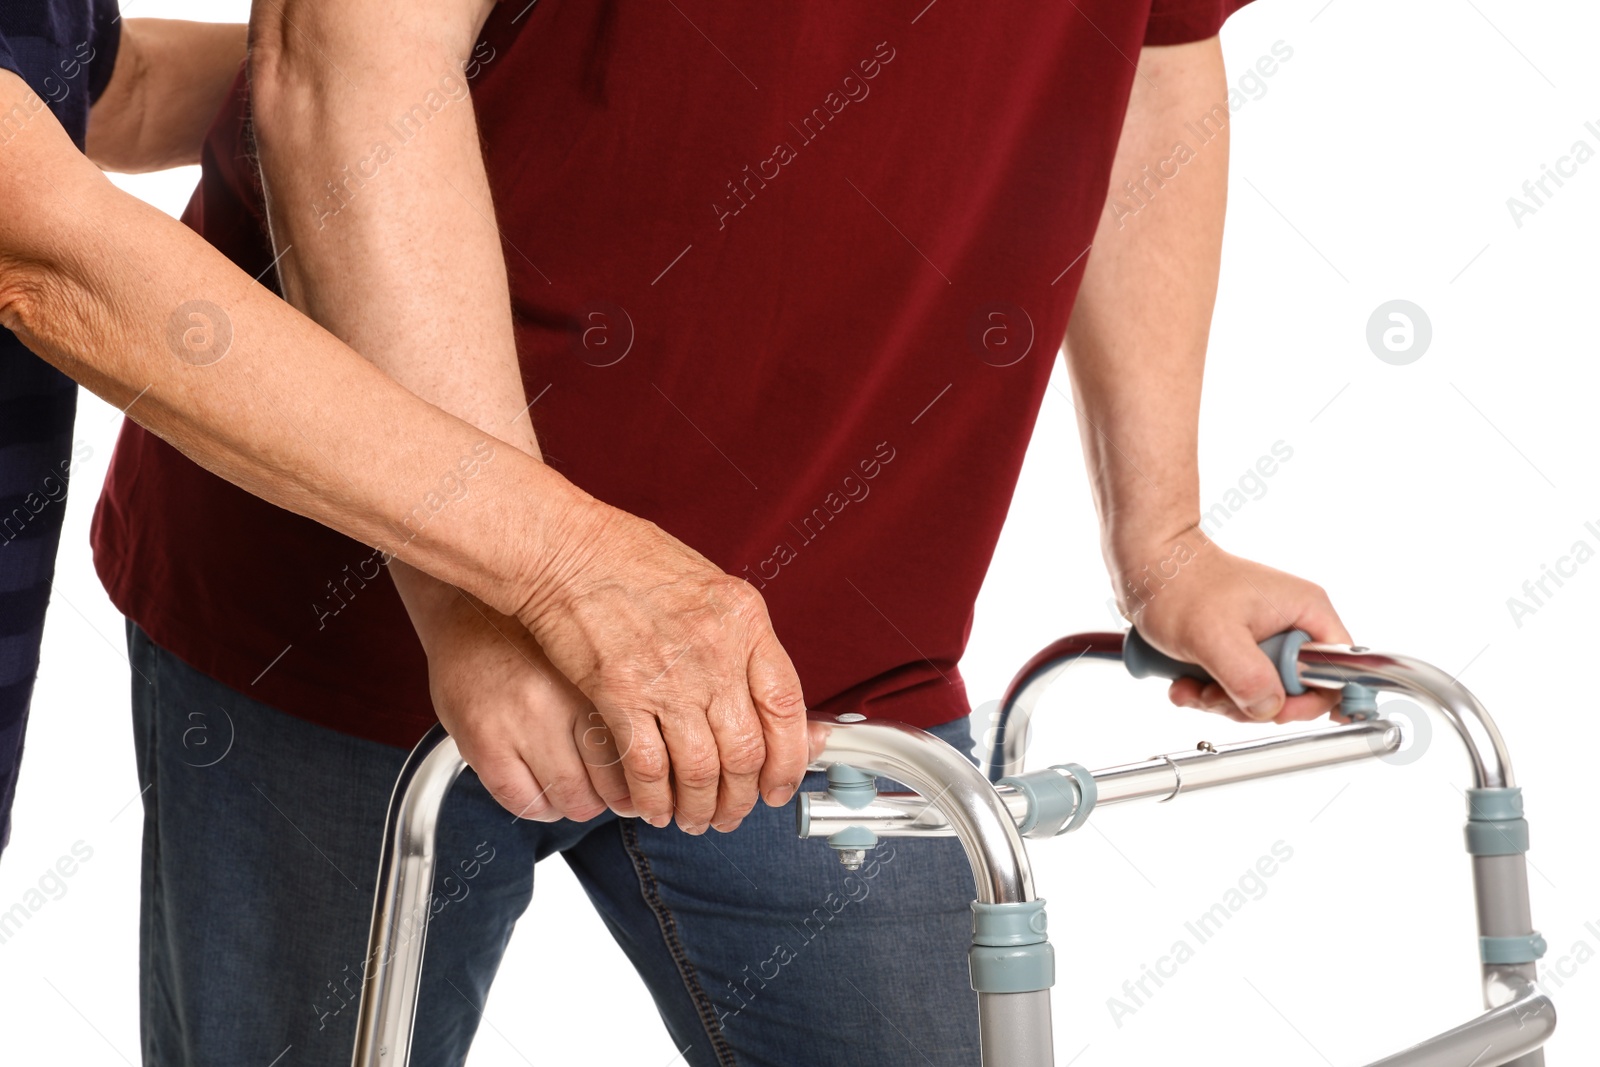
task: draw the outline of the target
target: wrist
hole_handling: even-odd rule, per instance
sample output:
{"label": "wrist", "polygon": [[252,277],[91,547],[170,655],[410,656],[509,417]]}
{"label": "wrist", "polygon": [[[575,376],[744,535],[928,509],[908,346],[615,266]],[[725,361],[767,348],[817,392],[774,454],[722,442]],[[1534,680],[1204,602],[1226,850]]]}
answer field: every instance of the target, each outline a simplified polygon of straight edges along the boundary
{"label": "wrist", "polygon": [[1119,611],[1132,622],[1137,622],[1139,613],[1170,582],[1176,579],[1185,567],[1214,545],[1196,518],[1188,521],[1179,519],[1161,523],[1141,523],[1137,528],[1137,534],[1129,533],[1119,537],[1107,536],[1103,548],[1109,576],[1113,586]]}
{"label": "wrist", "polygon": [[1154,516],[1124,516],[1106,524],[1102,537],[1102,550],[1107,567],[1113,578],[1120,578],[1140,571],[1185,545],[1195,551],[1210,540],[1202,528],[1197,514],[1189,510]]}
{"label": "wrist", "polygon": [[[613,509],[539,462],[529,465],[538,469],[533,474],[534,487],[518,495],[521,500],[537,500],[531,525],[522,526],[532,535],[521,541],[508,562],[512,570],[503,588],[503,602],[493,605],[533,631],[535,622],[565,598],[576,576],[585,570]],[[526,516],[516,515],[511,521],[526,525]]]}

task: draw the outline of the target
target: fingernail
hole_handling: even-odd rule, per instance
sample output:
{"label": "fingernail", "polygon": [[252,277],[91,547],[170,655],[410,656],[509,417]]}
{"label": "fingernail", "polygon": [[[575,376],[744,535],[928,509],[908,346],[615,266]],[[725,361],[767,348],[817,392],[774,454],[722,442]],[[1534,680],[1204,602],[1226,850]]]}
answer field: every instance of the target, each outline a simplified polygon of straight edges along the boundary
{"label": "fingernail", "polygon": [[734,821],[726,822],[715,824],[713,828],[720,833],[729,833],[738,828],[741,822],[739,819]]}
{"label": "fingernail", "polygon": [[789,802],[795,794],[796,790],[794,786],[784,785],[775,788],[770,791],[766,799],[769,806],[774,807],[780,807]]}
{"label": "fingernail", "polygon": [[1281,706],[1275,697],[1266,697],[1258,700],[1247,706],[1247,712],[1251,717],[1259,721],[1269,720],[1276,717]]}
{"label": "fingernail", "polygon": [[667,826],[671,819],[670,814],[662,814],[646,817],[646,821],[651,825],[659,829]]}

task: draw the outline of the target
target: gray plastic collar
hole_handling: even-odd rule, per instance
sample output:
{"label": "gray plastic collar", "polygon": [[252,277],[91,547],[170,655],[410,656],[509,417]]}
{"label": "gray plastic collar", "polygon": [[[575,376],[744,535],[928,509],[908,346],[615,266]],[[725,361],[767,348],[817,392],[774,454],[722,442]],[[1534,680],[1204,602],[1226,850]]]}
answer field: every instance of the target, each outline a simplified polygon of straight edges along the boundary
{"label": "gray plastic collar", "polygon": [[1468,818],[1476,821],[1505,821],[1524,817],[1524,805],[1521,787],[1501,788],[1469,789],[1466,794],[1468,805]]}
{"label": "gray plastic collar", "polygon": [[1475,856],[1511,855],[1528,852],[1529,846],[1529,828],[1526,820],[1516,819],[1501,821],[1468,821],[1465,826],[1465,842],[1468,853]]}
{"label": "gray plastic collar", "polygon": [[1027,799],[1027,815],[1018,828],[1023,836],[1034,839],[1048,838],[1072,831],[1082,826],[1094,807],[1097,799],[1097,785],[1090,771],[1077,763],[1056,765],[1047,769],[1001,779],[998,784],[1011,785]]}
{"label": "gray plastic collar", "polygon": [[1480,937],[1480,953],[1483,964],[1519,964],[1532,963],[1543,957],[1547,948],[1546,940],[1536,931],[1531,934],[1522,936]]}
{"label": "gray plastic collar", "polygon": [[1047,939],[1047,923],[1043,899],[1023,902],[994,904],[973,903],[973,943],[969,952],[969,965],[973,990],[984,993],[1015,993],[1048,989],[1054,985],[1054,952]]}
{"label": "gray plastic collar", "polygon": [[1519,787],[1473,789],[1467,791],[1468,821],[1465,827],[1466,850],[1474,856],[1510,855],[1526,852],[1529,847],[1529,826],[1523,815],[1524,810],[1522,792]]}

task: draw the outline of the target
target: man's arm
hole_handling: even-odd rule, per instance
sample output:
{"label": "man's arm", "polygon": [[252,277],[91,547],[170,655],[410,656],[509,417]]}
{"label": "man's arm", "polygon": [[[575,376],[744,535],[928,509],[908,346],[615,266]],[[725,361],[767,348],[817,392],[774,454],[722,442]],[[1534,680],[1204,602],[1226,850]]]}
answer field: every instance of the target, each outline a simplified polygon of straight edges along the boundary
{"label": "man's arm", "polygon": [[87,156],[103,169],[125,173],[139,173],[198,163],[204,138],[245,58],[245,25],[158,19],[122,19],[120,41],[111,79],[91,110],[86,140]]}
{"label": "man's arm", "polygon": [[[1313,718],[1329,710],[1335,697],[1319,691],[1288,699],[1273,667],[1254,642],[1296,626],[1320,641],[1349,642],[1349,636],[1320,587],[1227,553],[1201,532],[1197,452],[1201,381],[1219,268],[1227,179],[1227,130],[1225,125],[1159,187],[1149,184],[1138,213],[1103,213],[1068,332],[1068,363],[1080,412],[1080,431],[1102,525],[1102,549],[1124,612],[1160,650],[1206,667],[1220,684],[1179,680],[1171,688],[1173,702],[1259,720]],[[1112,173],[1113,190],[1173,155],[1173,145],[1195,141],[1190,131],[1219,110],[1225,124],[1227,92],[1219,41],[1143,49]]]}
{"label": "man's arm", "polygon": [[[256,135],[285,296],[417,394],[533,456],[539,456],[515,351],[504,257],[463,70],[491,1],[273,0],[253,8],[250,62]],[[392,571],[429,658],[435,696],[439,714],[492,792],[512,811],[544,813],[550,803],[576,817],[595,814],[599,800],[663,826],[673,812],[684,829],[732,829],[754,804],[758,786],[772,804],[788,800],[807,762],[803,700],[792,667],[773,635],[760,596],[649,524],[614,511],[578,562],[520,615],[554,665],[588,695],[620,741],[625,782],[587,774],[572,750],[534,742],[542,709],[526,698],[533,656],[504,656],[505,633],[452,590],[404,568]],[[453,684],[464,673],[479,684]]]}

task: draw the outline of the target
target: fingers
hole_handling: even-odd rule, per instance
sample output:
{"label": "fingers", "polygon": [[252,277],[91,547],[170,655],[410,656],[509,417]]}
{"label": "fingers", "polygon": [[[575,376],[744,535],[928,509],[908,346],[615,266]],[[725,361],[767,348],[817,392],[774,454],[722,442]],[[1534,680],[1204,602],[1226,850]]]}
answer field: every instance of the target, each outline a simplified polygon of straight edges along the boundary
{"label": "fingers", "polygon": [[752,651],[747,669],[750,696],[761,723],[765,744],[765,761],[761,769],[759,781],[761,794],[768,804],[775,807],[787,803],[797,789],[811,757],[805,703],[800,683],[792,663],[769,629]]}
{"label": "fingers", "polygon": [[[1281,723],[1312,720],[1329,713],[1339,703],[1338,691],[1313,688],[1292,697],[1285,692],[1276,665],[1260,652],[1251,630],[1234,628],[1214,632],[1204,646],[1198,649],[1195,658],[1218,681],[1206,684],[1190,679],[1177,679],[1169,689],[1169,698],[1176,704],[1220,713],[1240,721],[1273,721]],[[1348,644],[1352,639],[1323,592],[1313,585],[1298,611],[1291,628],[1305,631],[1313,642]]]}
{"label": "fingers", "polygon": [[1301,609],[1295,627],[1308,633],[1312,641],[1320,643],[1347,644],[1353,643],[1351,636],[1324,593],[1318,588],[1318,596]]}
{"label": "fingers", "polygon": [[546,590],[526,601],[518,613],[553,665],[595,703],[609,728],[630,737],[619,753],[627,795],[638,815],[660,827],[673,815],[682,829],[698,833],[712,826],[730,830],[752,809],[758,794],[774,805],[786,803],[798,787],[809,758],[804,699],[794,667],[778,643],[762,597],[747,581],[727,574],[652,523],[591,501],[578,521],[586,531],[583,557],[554,571]]}
{"label": "fingers", "polygon": [[562,818],[561,813],[556,810],[523,758],[514,751],[508,749],[501,754],[469,760],[484,787],[499,804],[516,817],[533,821],[550,822]]}
{"label": "fingers", "polygon": [[[1352,638],[1323,590],[1312,586],[1312,594],[1302,606],[1296,619],[1295,627],[1307,633],[1314,643],[1351,644]],[[1278,722],[1306,721],[1318,718],[1332,711],[1339,703],[1339,691],[1312,688],[1302,695],[1289,697],[1277,717]]]}
{"label": "fingers", "polygon": [[621,754],[621,767],[632,804],[639,817],[657,828],[666,826],[671,820],[674,808],[670,776],[672,769],[666,744],[653,716],[641,711],[626,713],[608,711],[606,704],[596,700],[596,706],[615,735],[627,739]]}
{"label": "fingers", "polygon": [[532,775],[543,787],[546,800],[557,816],[580,822],[593,819],[607,810],[608,805],[592,785],[589,769],[575,746],[562,737],[559,743],[521,750],[522,759],[529,765]]}
{"label": "fingers", "polygon": [[[1214,630],[1198,651],[1198,661],[1214,678],[1233,705],[1254,721],[1271,721],[1284,709],[1286,694],[1276,666],[1260,649],[1249,630],[1241,626]],[[1208,695],[1203,688],[1200,695],[1202,702]]]}
{"label": "fingers", "polygon": [[626,777],[622,765],[622,753],[626,750],[627,738],[620,741],[612,732],[598,711],[591,704],[586,712],[574,720],[574,743],[588,773],[592,787],[611,810],[624,817],[634,817],[639,813],[632,802]]}
{"label": "fingers", "polygon": [[702,834],[709,826],[717,808],[718,788],[722,777],[718,748],[704,712],[697,714],[679,714],[663,717],[660,728],[670,757],[670,769],[676,821],[680,829],[692,834]]}
{"label": "fingers", "polygon": [[728,692],[714,696],[707,718],[715,739],[721,763],[721,784],[712,824],[719,832],[731,832],[754,806],[757,799],[758,776],[767,754],[761,723],[747,693]]}

